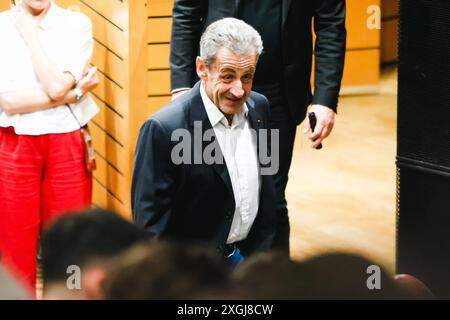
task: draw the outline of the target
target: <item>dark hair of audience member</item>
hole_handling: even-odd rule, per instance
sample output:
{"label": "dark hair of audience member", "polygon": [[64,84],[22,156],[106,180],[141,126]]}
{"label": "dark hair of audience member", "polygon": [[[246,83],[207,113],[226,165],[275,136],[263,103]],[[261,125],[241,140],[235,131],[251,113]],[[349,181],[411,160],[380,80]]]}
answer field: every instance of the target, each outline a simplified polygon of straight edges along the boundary
{"label": "dark hair of audience member", "polygon": [[434,300],[435,297],[429,288],[420,280],[416,277],[406,274],[399,274],[394,277],[394,281],[397,287],[400,291],[405,299],[412,300]]}
{"label": "dark hair of audience member", "polygon": [[139,300],[180,299],[213,299],[222,298],[227,286],[229,278],[229,271],[228,266],[222,257],[208,247],[198,245],[160,241],[154,241],[139,245],[118,257],[105,282],[104,290],[106,299],[120,300],[133,299]]}
{"label": "dark hair of audience member", "polygon": [[141,241],[147,240],[148,236],[146,232],[110,211],[97,209],[81,213],[65,215],[55,220],[45,231],[42,238],[42,262],[44,283],[52,281],[57,281],[66,280],[68,276],[67,271],[68,266],[75,265],[81,267],[85,266],[96,261],[108,260]]}
{"label": "dark hair of audience member", "polygon": [[364,258],[355,255],[340,253],[326,254],[301,262],[296,262],[274,253],[256,255],[247,260],[242,266],[236,269],[232,276],[233,289],[235,293],[233,297],[240,299],[336,299],[364,300],[375,299],[401,299],[405,298],[396,286],[392,278],[380,266],[379,279],[380,288],[369,288],[367,283],[372,273],[368,271],[368,267],[377,264]]}

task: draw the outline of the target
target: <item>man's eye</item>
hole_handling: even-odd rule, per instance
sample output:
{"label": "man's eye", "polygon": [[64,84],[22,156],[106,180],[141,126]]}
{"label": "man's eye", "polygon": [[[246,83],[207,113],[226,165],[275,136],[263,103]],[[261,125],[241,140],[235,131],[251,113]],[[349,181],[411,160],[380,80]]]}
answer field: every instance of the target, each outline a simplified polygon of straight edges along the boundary
{"label": "man's eye", "polygon": [[225,81],[229,81],[233,79],[233,76],[231,75],[227,75],[223,76],[223,78]]}
{"label": "man's eye", "polygon": [[243,78],[244,81],[249,81],[253,79],[253,75],[251,74],[246,74],[248,75],[244,75]]}

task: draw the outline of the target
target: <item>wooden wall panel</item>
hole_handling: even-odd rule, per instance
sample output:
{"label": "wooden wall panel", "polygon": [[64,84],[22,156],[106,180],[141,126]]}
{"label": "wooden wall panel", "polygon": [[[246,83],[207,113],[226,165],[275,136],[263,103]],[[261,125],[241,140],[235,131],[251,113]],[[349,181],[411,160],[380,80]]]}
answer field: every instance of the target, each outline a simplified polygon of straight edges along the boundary
{"label": "wooden wall panel", "polygon": [[11,0],[0,0],[0,11],[8,10],[10,8],[11,4]]}
{"label": "wooden wall panel", "polygon": [[398,60],[398,18],[386,20],[382,22],[382,40],[381,61],[383,64],[387,64],[396,63]]}
{"label": "wooden wall panel", "polygon": [[125,76],[123,72],[124,64],[123,58],[120,57],[115,54],[106,47],[98,42],[94,42],[94,50],[92,60],[92,64],[96,65],[101,70],[108,70],[108,75],[112,80],[118,84],[123,87],[125,83]]}
{"label": "wooden wall panel", "polygon": [[171,29],[171,25],[172,21],[170,17],[149,17],[147,28],[148,40],[149,43],[167,43],[170,41]]}
{"label": "wooden wall panel", "polygon": [[148,56],[148,61],[147,65],[150,70],[160,69],[164,69],[168,70],[170,66],[169,65],[170,44],[152,44],[154,45],[149,45]]}
{"label": "wooden wall panel", "polygon": [[348,51],[347,54],[346,65],[344,69],[344,75],[345,83],[342,88],[341,94],[345,95],[362,94],[377,93],[379,89],[378,86],[380,75],[380,67],[379,63],[380,59],[380,49],[374,49],[372,50],[364,50]]}
{"label": "wooden wall panel", "polygon": [[93,98],[102,111],[92,120],[90,125],[97,157],[97,169],[94,174],[94,192],[93,199],[95,207],[105,207],[116,211],[127,218],[131,217],[130,199],[132,163],[137,133],[140,126],[140,121],[136,121],[136,115],[141,113],[138,109],[147,104],[147,63],[148,59],[146,34],[148,21],[146,0],[60,0],[56,2],[61,6],[81,11],[89,17],[93,23],[94,41],[94,53],[90,64],[97,66],[99,70],[100,84],[92,93]]}
{"label": "wooden wall panel", "polygon": [[172,15],[173,4],[174,0],[149,0],[148,8],[149,16],[152,17],[171,17]]}
{"label": "wooden wall panel", "polygon": [[99,77],[101,81],[98,87],[93,90],[94,94],[99,97],[109,105],[122,114],[122,115],[127,116],[129,110],[127,109],[128,97],[123,87],[122,87],[110,79],[107,74],[108,70],[103,70],[99,68]]}
{"label": "wooden wall panel", "polygon": [[382,0],[382,7],[381,5],[382,12],[382,16],[386,18],[389,17],[398,17],[398,7],[399,5],[398,0]]}
{"label": "wooden wall panel", "polygon": [[159,96],[149,97],[148,99],[148,103],[152,108],[154,110],[158,110],[171,101],[171,97],[170,95],[166,95],[164,96]]}
{"label": "wooden wall panel", "polygon": [[102,157],[98,156],[96,161],[97,163],[96,177],[100,183],[108,187],[110,191],[120,199],[120,194],[121,195],[127,192],[126,187],[126,183],[124,174],[117,171],[109,164],[107,159]]}
{"label": "wooden wall panel", "polygon": [[169,70],[150,70],[148,73],[148,90],[149,96],[159,96],[168,94],[170,91],[170,74]]}
{"label": "wooden wall panel", "polygon": [[148,11],[147,37],[148,47],[147,65],[148,69],[147,78],[147,93],[148,97],[147,102],[148,107],[142,112],[141,116],[143,121],[170,101],[170,81],[169,62],[170,46],[171,20],[173,5],[173,0],[149,0]]}
{"label": "wooden wall panel", "polygon": [[399,20],[398,5],[398,0],[382,0],[382,19],[381,42],[381,62],[386,64],[387,63],[396,63],[398,59],[398,24]]}
{"label": "wooden wall panel", "polygon": [[[93,29],[96,41],[102,44],[121,57],[125,57],[127,48],[123,44],[127,42],[125,33],[117,26],[113,24],[108,20],[105,20],[102,16],[95,12],[89,9],[89,7],[83,4],[79,6],[82,12],[86,14],[90,18],[93,23]],[[110,0],[113,1],[119,1],[117,0]]]}
{"label": "wooden wall panel", "polygon": [[124,212],[125,203],[116,196],[104,185],[95,178],[94,177],[93,188],[93,202],[95,207],[103,208],[107,208],[116,212],[120,214],[126,218],[128,214]]}
{"label": "wooden wall panel", "polygon": [[102,17],[110,23],[114,25],[122,31],[126,28],[127,20],[127,5],[125,2],[118,0],[80,0],[80,3],[87,7],[97,14]]}
{"label": "wooden wall panel", "polygon": [[380,74],[379,70],[380,52],[380,29],[368,29],[367,22],[369,17],[368,8],[373,5],[380,6],[380,0],[347,0],[347,16],[346,20],[347,36],[347,50],[341,94],[368,93],[376,92]]}
{"label": "wooden wall panel", "polygon": [[97,153],[104,158],[108,159],[108,162],[118,170],[124,174],[127,172],[127,168],[128,164],[127,159],[123,156],[125,152],[125,146],[117,141],[114,137],[98,124],[93,120],[90,126],[90,130],[93,137],[95,148],[96,153]]}
{"label": "wooden wall panel", "polygon": [[347,37],[347,50],[359,50],[369,48],[380,48],[380,31],[375,29],[370,31],[367,26],[367,20],[369,16],[366,9],[372,5],[379,5],[379,1],[369,0],[347,0],[347,15],[346,19]]}
{"label": "wooden wall panel", "polygon": [[[369,93],[376,91],[380,73],[379,69],[381,38],[379,29],[370,30],[367,26],[368,15],[367,10],[370,5],[381,5],[380,0],[347,0],[347,29],[348,33],[347,50],[347,56],[343,81],[343,93]],[[149,1],[148,41],[149,45],[148,55],[148,90],[150,110],[158,110],[160,101],[168,101],[167,97],[170,93],[169,56],[170,48],[171,16],[173,1],[167,0]],[[162,96],[163,100],[155,99]]]}
{"label": "wooden wall panel", "polygon": [[101,127],[105,128],[107,132],[111,133],[117,140],[123,144],[125,144],[128,136],[125,130],[126,126],[127,126],[125,118],[109,107],[103,102],[99,99],[94,96],[94,100],[100,108],[100,112],[94,117],[95,122],[101,125]]}

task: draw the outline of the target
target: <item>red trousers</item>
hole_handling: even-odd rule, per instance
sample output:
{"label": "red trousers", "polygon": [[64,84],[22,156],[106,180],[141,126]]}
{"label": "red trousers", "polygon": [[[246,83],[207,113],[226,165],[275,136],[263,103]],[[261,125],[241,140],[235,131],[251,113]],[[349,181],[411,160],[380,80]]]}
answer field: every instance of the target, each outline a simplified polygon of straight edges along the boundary
{"label": "red trousers", "polygon": [[82,135],[79,130],[64,134],[51,134],[38,136],[16,135],[13,128],[0,128],[0,243],[1,261],[26,285],[34,291],[36,280],[36,268],[38,240],[41,230],[54,218],[69,211],[77,211],[90,207],[92,196],[92,176],[86,169],[84,154],[85,147]]}

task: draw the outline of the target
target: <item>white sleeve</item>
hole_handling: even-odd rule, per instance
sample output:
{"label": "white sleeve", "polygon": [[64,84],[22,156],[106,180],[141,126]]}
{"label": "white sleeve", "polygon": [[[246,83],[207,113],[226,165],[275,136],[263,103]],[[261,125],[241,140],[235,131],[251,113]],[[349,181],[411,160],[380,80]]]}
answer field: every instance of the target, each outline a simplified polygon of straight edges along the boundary
{"label": "white sleeve", "polygon": [[92,23],[88,17],[78,12],[74,12],[74,23],[70,33],[66,39],[67,41],[63,49],[64,53],[58,64],[61,71],[64,72],[70,72],[74,77],[77,83],[80,80],[91,58],[93,50],[93,40]]}

